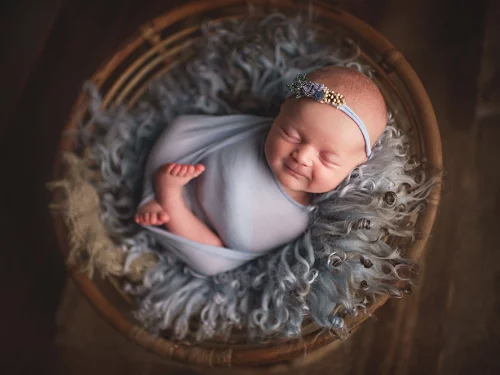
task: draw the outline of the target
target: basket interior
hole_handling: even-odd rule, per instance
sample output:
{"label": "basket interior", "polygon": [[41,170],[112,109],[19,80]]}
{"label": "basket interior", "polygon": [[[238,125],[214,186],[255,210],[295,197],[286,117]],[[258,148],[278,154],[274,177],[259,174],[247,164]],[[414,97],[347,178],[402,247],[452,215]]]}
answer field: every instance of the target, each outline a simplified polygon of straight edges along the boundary
{"label": "basket interior", "polygon": [[[249,12],[248,5],[235,1],[222,1],[215,5],[199,3],[183,12],[170,12],[145,25],[108,61],[103,65],[91,79],[103,95],[103,108],[114,108],[120,105],[131,108],[137,103],[151,81],[167,73],[176,66],[185,63],[193,54],[189,47],[200,37],[201,22],[209,18],[215,22],[229,18],[240,18]],[[315,15],[315,27],[320,26],[325,43],[334,35],[341,35],[353,41],[361,47],[360,62],[370,65],[376,71],[374,79],[385,96],[388,107],[394,116],[397,127],[406,133],[412,134],[410,146],[413,154],[419,160],[426,158],[432,164],[434,159],[427,156],[424,133],[412,93],[407,90],[403,77],[396,71],[384,66],[384,51],[380,50],[360,34],[359,29],[354,29],[345,21],[341,12],[327,6],[315,6],[310,9],[308,5],[290,1],[274,1],[271,6],[268,1],[253,1],[260,4],[264,7],[252,9],[253,15],[258,18],[276,9],[287,15],[296,15],[300,6],[306,11],[313,11]],[[124,316],[133,325],[137,325],[130,312],[136,306],[120,292],[117,280],[112,280],[112,288],[107,280],[94,280],[96,287]],[[310,342],[315,338],[320,346],[335,339],[319,332],[318,327],[309,320],[305,320],[303,329],[304,335],[300,342]],[[236,333],[231,338],[230,343],[236,349],[240,348],[245,350],[279,345],[283,340],[275,340],[263,344],[248,345],[243,334]],[[85,98],[80,97],[80,104],[70,120],[68,127],[74,127],[88,116]],[[425,242],[425,238],[405,254],[409,258],[417,259]],[[222,348],[229,343],[214,339],[199,344],[200,347],[213,348]],[[432,224],[434,216],[428,214],[415,218],[418,226],[427,227]],[[361,323],[364,318],[357,318],[345,322],[352,329]],[[377,304],[370,307],[371,312],[385,302],[386,298],[382,298]],[[439,157],[435,162],[432,168],[439,168]],[[71,149],[71,145],[66,145],[66,150]],[[323,335],[321,339],[317,340],[318,335]]]}

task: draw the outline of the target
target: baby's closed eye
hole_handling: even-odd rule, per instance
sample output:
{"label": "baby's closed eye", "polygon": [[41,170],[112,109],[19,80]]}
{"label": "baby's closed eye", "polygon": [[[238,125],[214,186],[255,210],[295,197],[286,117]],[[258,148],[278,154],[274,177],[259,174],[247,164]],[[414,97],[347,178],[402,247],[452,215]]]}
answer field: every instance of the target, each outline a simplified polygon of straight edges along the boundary
{"label": "baby's closed eye", "polygon": [[320,160],[329,167],[340,167],[339,161],[333,156],[329,154],[320,153],[319,156]]}
{"label": "baby's closed eye", "polygon": [[295,143],[300,143],[301,141],[300,137],[297,135],[283,128],[280,128],[282,135],[289,141]]}

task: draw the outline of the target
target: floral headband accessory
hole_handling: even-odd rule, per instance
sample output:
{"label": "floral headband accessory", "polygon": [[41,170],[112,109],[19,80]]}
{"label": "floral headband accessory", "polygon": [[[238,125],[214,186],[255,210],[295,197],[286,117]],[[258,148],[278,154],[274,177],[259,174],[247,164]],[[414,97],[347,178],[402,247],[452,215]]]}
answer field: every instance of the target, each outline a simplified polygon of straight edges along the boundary
{"label": "floral headband accessory", "polygon": [[342,94],[334,92],[333,90],[328,89],[325,85],[307,80],[306,75],[304,74],[298,74],[295,79],[291,84],[287,84],[288,89],[295,94],[295,98],[309,97],[318,102],[331,105],[343,112],[355,122],[359,128],[364,138],[367,157],[371,156],[370,138],[367,129],[362,121],[346,103],[345,99]]}

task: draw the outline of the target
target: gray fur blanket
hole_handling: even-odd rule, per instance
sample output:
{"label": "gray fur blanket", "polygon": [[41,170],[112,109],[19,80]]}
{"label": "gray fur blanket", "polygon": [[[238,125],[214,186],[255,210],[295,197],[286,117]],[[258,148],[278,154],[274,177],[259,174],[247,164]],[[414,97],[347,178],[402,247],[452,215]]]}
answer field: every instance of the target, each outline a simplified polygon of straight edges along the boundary
{"label": "gray fur blanket", "polygon": [[204,24],[201,40],[195,46],[195,58],[151,83],[145,95],[132,110],[119,109],[115,111],[100,110],[100,96],[91,85],[86,87],[91,99],[91,120],[81,126],[80,139],[100,169],[101,177],[95,184],[100,197],[102,220],[110,236],[126,256],[124,271],[136,257],[147,252],[155,252],[160,262],[148,270],[140,283],[126,283],[125,290],[137,299],[140,306],[135,316],[152,332],[166,331],[171,337],[201,340],[212,337],[226,337],[235,329],[244,329],[249,339],[262,339],[270,336],[295,337],[300,335],[304,317],[310,317],[324,329],[345,329],[343,317],[361,313],[381,295],[401,296],[401,287],[395,283],[405,279],[400,270],[411,263],[402,256],[403,248],[390,247],[386,239],[391,237],[411,243],[414,233],[412,221],[425,202],[434,181],[423,178],[417,164],[409,162],[407,138],[391,120],[374,149],[373,157],[357,169],[335,190],[316,197],[312,223],[304,236],[280,249],[229,272],[206,278],[195,277],[167,248],[160,247],[147,231],[135,224],[133,218],[139,198],[145,160],[156,137],[179,114],[248,114],[275,116],[286,95],[285,83],[290,83],[297,73],[304,73],[324,65],[339,65],[352,67],[371,77],[371,68],[360,60],[358,46],[340,36],[332,37],[327,46],[319,42],[313,25],[307,19],[286,17],[280,14],[273,14],[265,18]]}

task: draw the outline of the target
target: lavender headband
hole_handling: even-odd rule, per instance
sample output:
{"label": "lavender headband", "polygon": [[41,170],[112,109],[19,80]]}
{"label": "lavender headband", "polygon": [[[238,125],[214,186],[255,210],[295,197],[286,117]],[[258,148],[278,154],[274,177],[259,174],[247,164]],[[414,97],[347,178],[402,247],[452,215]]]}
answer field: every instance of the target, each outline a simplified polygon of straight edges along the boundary
{"label": "lavender headband", "polygon": [[363,122],[346,103],[343,95],[327,88],[324,84],[308,81],[305,74],[298,74],[295,79],[291,84],[287,84],[288,89],[294,93],[296,98],[307,97],[313,98],[314,100],[318,102],[332,105],[350,117],[358,126],[364,138],[367,157],[370,157],[371,153],[370,140],[368,132]]}

